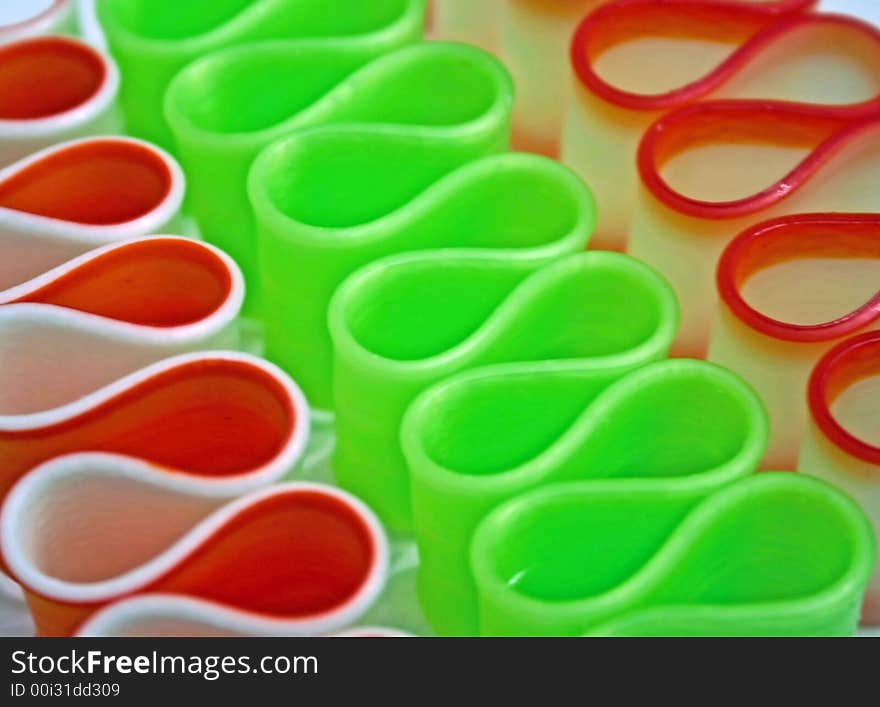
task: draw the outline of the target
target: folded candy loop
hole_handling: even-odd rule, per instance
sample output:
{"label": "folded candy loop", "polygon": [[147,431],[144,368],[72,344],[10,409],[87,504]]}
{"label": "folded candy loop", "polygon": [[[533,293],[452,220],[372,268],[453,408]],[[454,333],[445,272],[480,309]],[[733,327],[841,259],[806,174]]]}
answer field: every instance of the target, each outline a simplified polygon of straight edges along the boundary
{"label": "folded candy loop", "polygon": [[0,293],[0,418],[32,414],[69,403],[146,365],[175,354],[206,347],[231,346],[237,343],[236,321],[242,302],[244,288],[240,272],[229,257],[209,245],[178,237],[160,236],[123,241],[96,249]]}
{"label": "folded candy loop", "polygon": [[74,0],[42,0],[38,2],[31,0],[6,0],[0,10],[0,44],[36,35],[65,33],[72,29],[74,17]]}
{"label": "folded candy loop", "polygon": [[430,142],[418,135],[328,127],[312,130],[273,145],[258,158],[251,175],[250,192],[259,224],[260,268],[266,303],[266,353],[297,378],[315,406],[332,409],[331,374],[332,345],[327,325],[327,312],[332,294],[344,279],[360,267],[388,255],[408,251],[426,251],[454,247],[492,251],[515,262],[544,262],[583,250],[594,225],[596,210],[589,191],[567,170],[544,158],[519,153],[479,157],[480,151],[455,140]]}
{"label": "folded candy loop", "polygon": [[92,249],[113,242],[162,231],[173,226],[183,201],[184,181],[182,170],[169,155],[151,145],[130,138],[102,137],[70,141],[43,150],[0,170],[0,290],[16,286]]}
{"label": "folded candy loop", "polygon": [[420,557],[419,592],[426,615],[440,634],[477,633],[476,591],[466,556],[476,526],[493,507],[530,489],[572,479],[631,480],[638,489],[652,489],[659,494],[700,496],[754,471],[764,451],[768,434],[766,415],[755,393],[735,375],[705,362],[682,359],[649,363],[641,367],[600,361],[499,364],[478,368],[447,378],[420,395],[405,414],[401,437],[411,476],[414,524]]}
{"label": "folded candy loop", "polygon": [[[576,77],[583,85],[607,102],[634,110],[668,110],[701,98],[747,66],[751,59],[779,37],[802,25],[825,21],[848,24],[867,32],[871,27],[853,19],[827,15],[800,14],[816,4],[815,0],[795,0],[791,2],[758,2],[730,0],[618,0],[602,5],[584,18],[572,37],[570,52],[571,64]],[[677,39],[692,39],[729,44],[733,49],[721,62],[706,73],[670,89],[651,94],[628,90],[604,78],[596,67],[596,60],[611,48],[632,40],[653,37],[667,37]]]}
{"label": "folded candy loop", "polygon": [[0,291],[0,313],[10,311],[9,305],[26,304],[60,308],[69,313],[83,313],[104,321],[132,327],[149,327],[160,330],[165,340],[182,337],[181,328],[197,324],[210,330],[218,325],[210,320],[215,317],[230,322],[237,314],[243,295],[243,281],[240,271],[228,255],[208,244],[177,236],[147,236],[111,244],[88,252],[29,280]]}
{"label": "folded candy loop", "polygon": [[506,0],[484,0],[477,2],[470,0],[431,0],[431,22],[429,26],[432,35],[438,39],[464,42],[478,46],[487,51],[497,51],[499,47],[499,26]]}
{"label": "folded candy loop", "polygon": [[855,503],[833,487],[801,475],[767,472],[724,486],[702,500],[638,489],[638,483],[615,481],[556,484],[520,496],[494,510],[479,526],[470,552],[480,597],[480,628],[483,635],[578,635],[588,632],[688,635],[851,635],[856,628],[861,600],[877,551],[869,523]]}
{"label": "folded candy loop", "polygon": [[[797,468],[801,472],[819,477],[846,491],[856,499],[877,528],[880,521],[880,438],[877,434],[877,384],[880,379],[880,331],[868,331],[842,341],[825,354],[817,363],[810,376],[807,393],[811,421],[802,440]],[[872,577],[863,609],[863,623],[880,624],[880,566]]]}
{"label": "folded candy loop", "polygon": [[142,368],[96,390],[52,408],[26,413],[0,416],[1,497],[32,468],[59,455],[83,452],[105,452],[141,460],[163,475],[168,474],[184,485],[211,488],[229,497],[278,479],[291,470],[302,453],[308,434],[309,414],[301,393],[294,383],[276,367],[252,356],[228,352],[198,352],[172,357]]}
{"label": "folded candy loop", "polygon": [[217,50],[268,40],[284,39],[315,46],[327,45],[360,54],[364,60],[418,39],[423,25],[425,0],[362,0],[356,3],[344,0],[222,0],[208,4],[189,4],[179,7],[154,0],[108,0],[98,3],[98,13],[111,50],[118,62],[125,81],[120,96],[129,131],[169,148],[175,142],[162,112],[163,96],[172,78],[190,62]]}
{"label": "folded candy loop", "polygon": [[735,236],[760,221],[798,213],[871,212],[876,206],[872,197],[879,179],[880,112],[848,115],[823,107],[778,102],[717,101],[687,107],[661,117],[644,136],[639,150],[639,167],[644,185],[634,215],[629,252],[651,264],[670,279],[681,301],[683,325],[674,353],[704,356],[718,296],[712,280],[722,250]]}
{"label": "folded candy loop", "polygon": [[[118,600],[138,596],[154,609],[187,613],[191,620],[212,623],[243,635],[309,635],[332,632],[355,622],[380,594],[388,571],[388,549],[385,534],[372,512],[357,499],[332,487],[302,482],[277,485],[222,504],[213,496],[174,488],[173,477],[151,474],[146,467],[119,467],[110,456],[84,455],[52,461],[20,482],[4,504],[1,521],[3,557],[24,588],[41,635],[70,635],[98,610]],[[153,514],[162,512],[166,525],[158,528]]]}
{"label": "folded candy loop", "polygon": [[880,375],[880,332],[866,332],[838,344],[819,361],[813,371],[809,381],[808,400],[812,417],[822,433],[838,447],[851,456],[875,466],[880,466],[880,446],[862,439],[846,429],[837,419],[832,411],[833,404],[845,391],[860,381]]}
{"label": "folded candy loop", "polygon": [[764,466],[793,469],[808,420],[805,391],[810,374],[819,359],[837,342],[865,330],[880,327],[880,218],[875,214],[834,214],[791,215],[758,224],[733,239],[723,252],[717,268],[717,284],[721,302],[719,314],[712,328],[708,358],[739,373],[761,393],[770,412],[772,435]]}
{"label": "folded candy loop", "polygon": [[[379,126],[380,133],[399,133],[424,143],[442,142],[449,163],[457,154],[468,158],[505,149],[513,91],[509,77],[499,62],[474,47],[444,43],[420,43],[374,58],[339,46],[279,41],[220,51],[190,65],[174,79],[166,96],[166,110],[184,166],[188,169],[194,212],[205,237],[230,252],[243,267],[248,282],[259,283],[254,213],[247,194],[248,171],[260,151],[275,141],[319,124]],[[272,177],[255,166],[257,189],[273,187],[260,183]]]}
{"label": "folded candy loop", "polygon": [[[551,260],[514,259],[490,250],[449,248],[445,250],[407,253],[389,257],[360,269],[343,283],[330,302],[330,329],[338,357],[394,378],[410,379],[438,369],[448,369],[483,358],[501,359],[496,361],[571,359],[626,356],[637,359],[654,357],[662,351],[677,322],[675,301],[665,282],[654,271],[628,256],[603,252],[580,253]],[[514,335],[515,325],[528,322],[554,334],[552,339],[530,336],[527,340]],[[422,319],[426,310],[444,318]],[[380,325],[396,323],[396,331]],[[472,296],[482,287],[483,297]],[[544,314],[554,317],[555,321],[543,319]],[[561,323],[577,326],[573,331]]]}
{"label": "folded candy loop", "polygon": [[[603,215],[596,234],[602,243],[620,250],[625,246],[632,223],[631,213],[639,190],[639,174],[634,165],[640,139],[653,123],[669,111],[678,110],[702,100],[750,100],[754,112],[766,101],[787,102],[822,109],[831,115],[854,117],[880,109],[880,29],[849,16],[804,12],[812,3],[771,4],[759,2],[694,2],[690,0],[620,0],[603,5],[584,20],[572,42],[571,57],[576,89],[570,99],[563,138],[563,160],[595,187]],[[715,125],[713,132],[722,133],[725,128]],[[718,158],[706,157],[709,164]]]}
{"label": "folded candy loop", "polygon": [[119,85],[119,77],[115,64],[104,54],[82,41],[66,37],[52,36],[26,39],[8,44],[0,44],[0,159],[0,165],[7,165],[33,152],[58,142],[91,134],[108,134],[115,131],[116,126],[113,108]]}
{"label": "folded candy loop", "polygon": [[665,282],[637,261],[618,254],[591,252],[563,257],[550,262],[511,258],[506,252],[452,250],[395,255],[362,268],[343,283],[330,302],[329,325],[334,347],[334,392],[337,414],[337,455],[334,468],[341,483],[366,498],[391,526],[411,527],[408,475],[398,436],[400,422],[408,404],[429,385],[458,372],[485,364],[521,361],[582,360],[597,366],[635,366],[663,357],[677,325],[677,305]]}
{"label": "folded candy loop", "polygon": [[[804,186],[839,152],[852,142],[869,137],[877,126],[880,108],[864,114],[848,115],[830,107],[769,101],[713,101],[672,112],[652,125],[642,138],[638,153],[638,165],[643,184],[654,197],[676,212],[703,219],[732,219],[760,212],[789,197]],[[731,144],[757,144],[809,150],[791,169],[776,181],[742,197],[727,200],[695,198],[677,188],[664,177],[662,170],[673,158],[691,149],[709,144],[725,142]]]}

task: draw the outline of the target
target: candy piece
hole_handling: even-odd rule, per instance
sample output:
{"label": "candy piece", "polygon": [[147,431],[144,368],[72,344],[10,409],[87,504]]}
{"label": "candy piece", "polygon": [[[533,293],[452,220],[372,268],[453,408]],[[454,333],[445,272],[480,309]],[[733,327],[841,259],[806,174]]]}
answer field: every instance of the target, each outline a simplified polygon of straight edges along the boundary
{"label": "candy piece", "polygon": [[[880,381],[880,332],[873,331],[864,333],[841,342],[818,362],[809,381],[808,396],[811,419],[801,447],[797,470],[824,479],[852,495],[871,519],[875,529],[880,528],[880,417],[878,385]],[[870,624],[880,624],[880,566],[871,577],[862,616],[863,622]]]}
{"label": "candy piece", "polygon": [[756,388],[767,405],[771,421],[771,439],[763,468],[794,469],[808,416],[805,393],[809,374],[821,356],[838,342],[868,328],[880,327],[880,216],[873,214],[807,214],[785,217],[752,227],[729,243],[719,262],[717,278],[721,301],[711,337],[708,358],[739,373]]}
{"label": "candy piece", "polygon": [[106,134],[116,132],[118,124],[114,106],[119,85],[119,77],[115,64],[105,55],[81,41],[62,37],[48,37],[27,39],[6,45],[0,44],[0,166],[9,164],[33,152],[62,141],[93,134]]}
{"label": "candy piece", "polygon": [[[263,274],[258,268],[254,214],[248,197],[247,174],[258,152],[285,136],[303,134],[307,128],[322,124],[365,125],[377,126],[377,132],[401,134],[420,144],[443,145],[438,151],[447,169],[467,159],[506,148],[512,88],[508,75],[498,62],[476,48],[445,43],[423,43],[388,54],[359,69],[366,60],[360,52],[343,51],[340,47],[278,42],[220,51],[186,68],[172,83],[167,96],[167,113],[190,181],[193,209],[205,238],[226,250],[241,264],[251,291],[254,312],[274,311],[277,301],[259,307]],[[314,209],[321,209],[329,196],[347,187],[342,177],[334,184],[331,174],[319,174],[324,193],[313,187]],[[265,168],[254,177],[257,190],[271,190],[276,197],[288,176],[265,175]],[[360,188],[380,189],[378,173]],[[275,154],[297,149],[271,147]]]}
{"label": "candy piece", "polygon": [[497,52],[499,48],[499,31],[505,0],[432,0],[432,34],[440,39],[457,41],[476,45],[489,52]]}
{"label": "candy piece", "polygon": [[605,5],[584,21],[575,36],[571,54],[577,85],[570,104],[563,141],[563,157],[596,191],[602,212],[597,243],[618,250],[626,246],[638,184],[635,155],[640,137],[653,122],[669,111],[706,99],[768,99],[792,101],[854,112],[876,107],[880,93],[880,32],[873,26],[848,17],[801,13],[811,3],[787,4],[748,2],[658,2],[654,0],[626,0]]}
{"label": "candy piece", "polygon": [[573,482],[554,485],[524,494],[492,511],[477,530],[472,548],[472,563],[480,597],[480,626],[482,635],[578,635],[588,632],[616,635],[852,636],[865,587],[870,575],[876,548],[869,523],[855,503],[832,487],[809,477],[787,473],[768,473],[741,480],[706,496],[639,490],[635,481]]}
{"label": "candy piece", "polygon": [[193,621],[221,623],[241,635],[309,635],[332,632],[357,620],[381,592],[387,575],[388,549],[384,532],[372,512],[356,499],[334,488],[302,482],[278,485],[221,505],[210,493],[179,489],[172,475],[157,475],[142,467],[121,467],[98,456],[59,460],[40,469],[15,488],[0,516],[3,556],[23,586],[40,635],[71,635],[92,613],[118,599],[143,594],[155,605],[187,612]]}

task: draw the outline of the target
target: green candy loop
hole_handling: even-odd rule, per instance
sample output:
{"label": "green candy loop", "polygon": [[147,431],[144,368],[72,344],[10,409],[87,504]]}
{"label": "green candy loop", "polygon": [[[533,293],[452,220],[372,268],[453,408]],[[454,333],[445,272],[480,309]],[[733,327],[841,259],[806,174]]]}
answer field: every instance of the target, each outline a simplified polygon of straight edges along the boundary
{"label": "green candy loop", "polygon": [[482,635],[634,635],[851,636],[857,627],[861,600],[874,562],[875,543],[868,519],[851,499],[823,482],[796,473],[761,473],[723,487],[704,498],[643,488],[640,482],[607,481],[554,484],[522,495],[493,510],[477,530],[470,553],[480,599],[480,627]]}
{"label": "green candy loop", "polygon": [[[422,33],[426,2],[422,0],[254,0],[187,0],[181,3],[162,0],[102,0],[95,5],[110,48],[119,66],[122,78],[120,101],[129,132],[173,151],[174,140],[162,111],[165,91],[174,75],[190,62],[220,49],[274,39],[294,40],[314,46],[339,47],[366,60],[419,39]],[[248,107],[238,106],[235,110],[246,112]]]}
{"label": "green candy loop", "polygon": [[450,250],[396,255],[364,267],[344,282],[331,301],[329,323],[334,349],[334,390],[337,414],[337,448],[334,469],[341,484],[364,498],[394,529],[407,530],[412,526],[409,477],[400,442],[399,430],[404,411],[416,396],[431,385],[461,371],[497,362],[575,360],[591,367],[634,367],[665,356],[678,324],[678,306],[668,284],[650,268],[627,256],[608,252],[585,252],[557,259],[515,258],[504,252]]}
{"label": "green candy loop", "polygon": [[[370,60],[361,49],[347,48],[344,43],[313,45],[291,42],[268,42],[220,51],[188,66],[173,80],[166,97],[166,112],[188,175],[192,208],[205,238],[229,252],[242,267],[254,295],[262,280],[273,276],[258,269],[256,219],[270,232],[296,236],[303,226],[340,225],[316,220],[330,198],[340,213],[350,208],[345,175],[310,175],[318,155],[308,149],[307,128],[323,125],[338,125],[343,132],[373,126],[382,134],[405,135],[433,149],[447,169],[482,155],[506,149],[513,91],[509,76],[497,60],[475,48],[457,44],[419,43]],[[285,266],[284,279],[290,280],[297,253],[291,250],[281,265],[266,257],[269,269]],[[356,188],[370,192],[383,190],[382,173],[378,171]],[[305,197],[291,191],[290,181],[305,185],[314,204],[302,203]],[[261,150],[275,143],[257,163],[248,189],[248,172]],[[279,304],[274,301],[256,309],[271,318]],[[400,182],[406,175],[387,176]],[[338,149],[357,147],[347,142]]]}
{"label": "green candy loop", "polygon": [[414,525],[420,555],[419,594],[424,611],[438,633],[449,635],[475,635],[478,630],[477,595],[467,553],[476,527],[494,507],[527,491],[558,482],[587,479],[620,479],[661,496],[697,498],[754,471],[767,445],[768,427],[765,409],[751,388],[735,375],[712,364],[691,360],[665,360],[637,367],[644,359],[610,358],[565,363],[549,362],[502,364],[474,369],[442,381],[422,394],[405,413],[401,441],[411,473]]}

